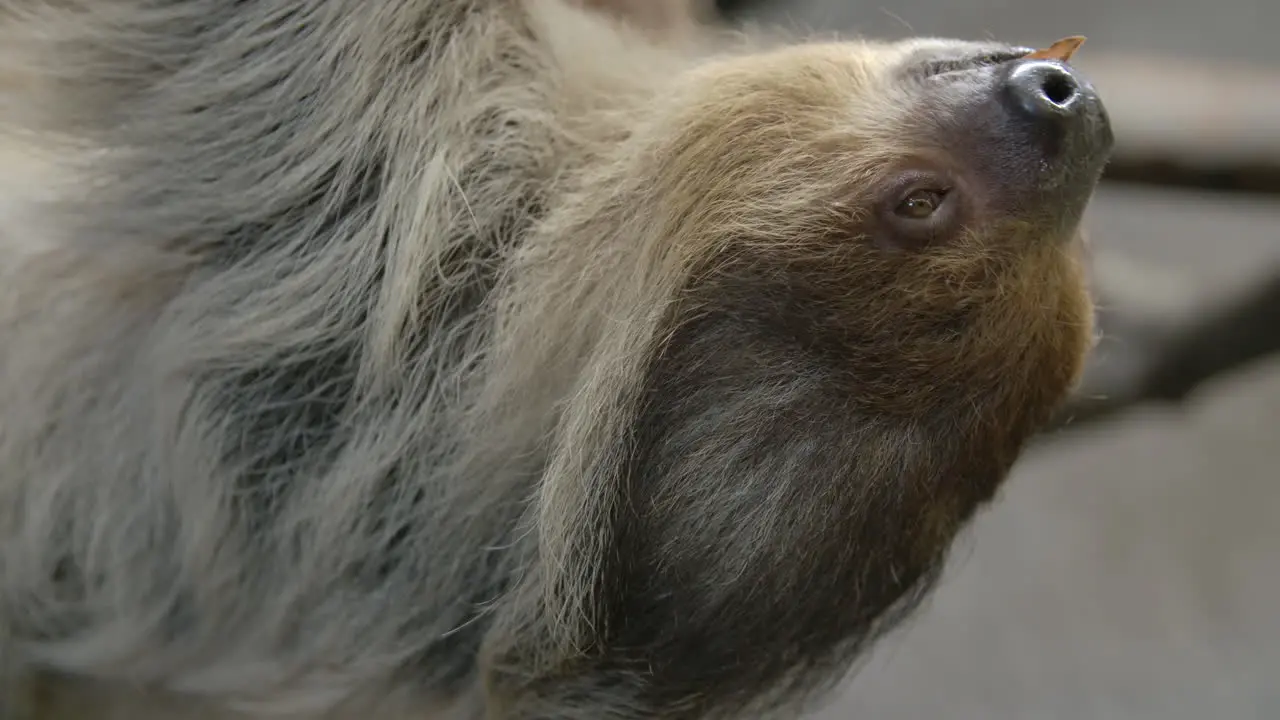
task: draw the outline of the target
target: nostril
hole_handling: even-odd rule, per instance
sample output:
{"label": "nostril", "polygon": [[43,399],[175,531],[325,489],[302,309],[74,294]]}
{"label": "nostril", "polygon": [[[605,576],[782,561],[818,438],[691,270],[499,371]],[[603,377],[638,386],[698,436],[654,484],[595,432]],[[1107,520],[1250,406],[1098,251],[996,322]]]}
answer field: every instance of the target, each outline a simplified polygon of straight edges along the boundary
{"label": "nostril", "polygon": [[1087,91],[1068,68],[1057,62],[1036,60],[1012,65],[1005,79],[1004,100],[1019,115],[1038,122],[1063,122],[1079,115],[1084,105],[1077,100]]}
{"label": "nostril", "polygon": [[1041,86],[1041,92],[1051,102],[1060,106],[1065,105],[1076,95],[1077,87],[1071,76],[1063,72],[1051,72],[1046,74]]}

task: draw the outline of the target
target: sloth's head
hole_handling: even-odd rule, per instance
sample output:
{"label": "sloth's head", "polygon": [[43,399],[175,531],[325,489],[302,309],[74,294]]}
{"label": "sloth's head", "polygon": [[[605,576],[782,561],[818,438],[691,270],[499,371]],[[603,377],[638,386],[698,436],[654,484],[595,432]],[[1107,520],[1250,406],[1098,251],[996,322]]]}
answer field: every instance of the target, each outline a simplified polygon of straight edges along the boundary
{"label": "sloth's head", "polygon": [[[663,648],[680,666],[648,668],[654,692],[672,693],[664,702],[718,692],[749,696],[801,668],[844,658],[926,585],[960,527],[997,490],[1026,440],[1069,393],[1092,343],[1092,306],[1086,290],[1078,225],[1113,144],[1108,119],[1095,90],[1064,62],[1028,58],[1029,49],[937,39],[890,44],[816,44],[710,61],[678,77],[650,103],[606,170],[584,183],[576,216],[597,224],[567,235],[581,239],[549,265],[601,298],[600,342],[564,410],[542,496],[541,553],[554,568],[601,567],[592,579],[568,569],[550,581],[548,603],[618,648]],[[537,294],[578,309],[594,305],[563,295],[563,281]],[[722,631],[728,623],[741,635],[730,643]]]}
{"label": "sloth's head", "polygon": [[1114,142],[1106,112],[1092,86],[1063,61],[1027,58],[1030,49],[929,39],[898,43],[808,45],[708,64],[689,76],[658,113],[638,177],[651,184],[652,215],[663,224],[656,237],[676,238],[691,278],[684,295],[701,315],[731,306],[733,318],[775,343],[794,343],[820,355],[846,375],[867,412],[912,415],[980,407],[982,398],[1004,398],[1016,405],[1001,412],[1041,415],[1075,382],[1092,339],[1091,307],[1081,273],[1079,223]]}

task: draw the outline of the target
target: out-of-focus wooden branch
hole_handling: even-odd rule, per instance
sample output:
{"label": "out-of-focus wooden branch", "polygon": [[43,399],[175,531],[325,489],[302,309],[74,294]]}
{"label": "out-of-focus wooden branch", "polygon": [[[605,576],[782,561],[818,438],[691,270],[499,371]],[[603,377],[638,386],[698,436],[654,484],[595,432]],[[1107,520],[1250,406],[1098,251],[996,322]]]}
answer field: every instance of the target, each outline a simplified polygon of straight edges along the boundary
{"label": "out-of-focus wooden branch", "polygon": [[1105,351],[1095,355],[1082,386],[1054,424],[1057,429],[1076,427],[1107,418],[1136,405],[1151,403],[1179,403],[1202,385],[1268,356],[1280,354],[1280,267],[1275,273],[1254,284],[1248,285],[1207,307],[1200,307],[1173,319],[1142,319],[1121,304],[1110,306],[1105,301],[1109,294],[1105,287],[1098,289],[1106,307],[1100,316]]}
{"label": "out-of-focus wooden branch", "polygon": [[1280,139],[1275,131],[1280,114],[1280,79],[1270,67],[1172,56],[1117,53],[1107,48],[1093,48],[1095,52],[1084,51],[1073,63],[1088,76],[1106,100],[1118,142],[1106,176],[1111,179],[1170,187],[1193,187],[1202,189],[1272,194],[1280,193]]}

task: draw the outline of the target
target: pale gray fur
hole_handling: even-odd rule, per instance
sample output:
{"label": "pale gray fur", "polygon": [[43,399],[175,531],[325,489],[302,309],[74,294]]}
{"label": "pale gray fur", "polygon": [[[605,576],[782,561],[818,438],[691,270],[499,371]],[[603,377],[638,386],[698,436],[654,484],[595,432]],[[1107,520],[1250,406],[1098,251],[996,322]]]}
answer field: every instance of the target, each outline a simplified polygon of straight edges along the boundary
{"label": "pale gray fur", "polygon": [[[5,297],[35,308],[5,308],[0,383],[0,462],[5,491],[4,618],[33,662],[59,671],[128,679],[237,700],[322,706],[459,634],[503,587],[502,546],[511,543],[537,460],[537,431],[497,438],[473,408],[491,324],[471,295],[496,274],[563,158],[547,107],[543,51],[530,47],[520,13],[493,2],[366,3],[362,0],[254,3],[94,1],[81,3],[4,2],[0,17],[51,34],[46,82],[63,82],[47,115],[114,156],[83,169],[109,178],[102,190],[49,209],[60,217],[51,232],[70,245],[64,273],[42,275],[43,288]],[[336,416],[309,439],[274,405],[304,399]],[[421,664],[419,682],[429,687],[468,670],[464,653]],[[236,453],[243,432],[268,466],[251,488],[231,480],[256,458]],[[262,529],[249,525],[268,501],[278,506]],[[531,455],[526,468],[505,467],[514,447]],[[375,181],[377,195],[351,198]]]}

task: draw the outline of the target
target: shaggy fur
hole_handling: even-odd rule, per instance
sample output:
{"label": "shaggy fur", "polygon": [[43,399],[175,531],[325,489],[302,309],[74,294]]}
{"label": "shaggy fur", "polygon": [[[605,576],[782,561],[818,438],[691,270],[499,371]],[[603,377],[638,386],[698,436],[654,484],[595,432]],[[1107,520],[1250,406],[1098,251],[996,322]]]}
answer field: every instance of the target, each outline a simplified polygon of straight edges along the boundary
{"label": "shaggy fur", "polygon": [[[550,0],[0,0],[0,125],[10,162],[0,171],[0,654],[12,692],[5,717],[184,719],[250,716],[571,720],[718,718],[792,707],[839,677],[861,649],[923,594],[957,531],[994,492],[1028,437],[1067,394],[1092,338],[1075,232],[1098,168],[1083,165],[1070,193],[1037,187],[1035,149],[965,109],[962,90],[902,74],[911,58],[976,53],[982,46],[946,41],[712,45],[689,25],[670,31]],[[943,156],[974,170],[984,202],[961,234],[926,248],[900,246],[871,216],[886,177],[906,163]]]}

